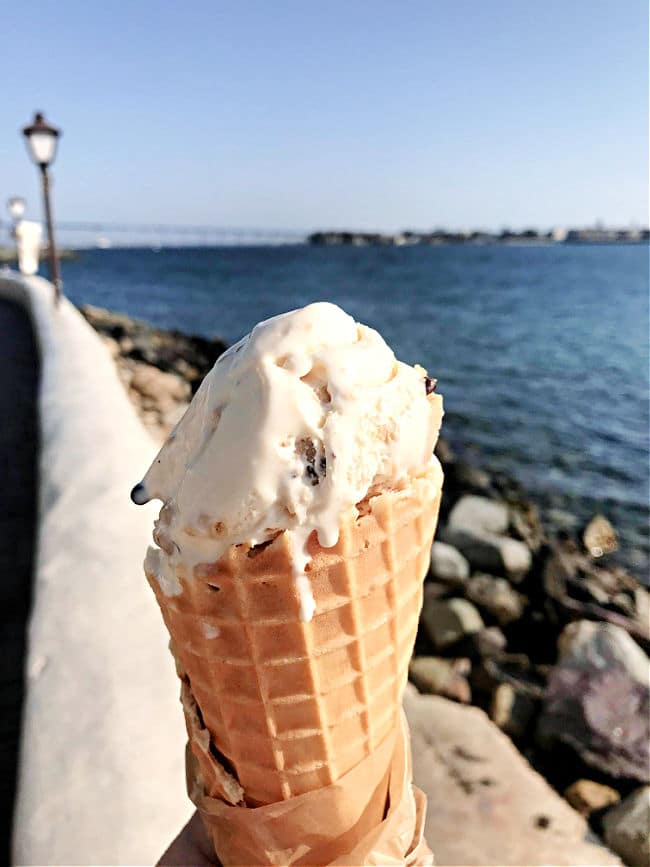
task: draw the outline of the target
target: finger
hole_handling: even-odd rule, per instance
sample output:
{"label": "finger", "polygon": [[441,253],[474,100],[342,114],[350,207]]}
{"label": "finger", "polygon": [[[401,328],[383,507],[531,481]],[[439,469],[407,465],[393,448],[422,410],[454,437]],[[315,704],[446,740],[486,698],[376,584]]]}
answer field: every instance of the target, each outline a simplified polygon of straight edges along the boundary
{"label": "finger", "polygon": [[157,867],[219,867],[210,838],[197,811],[195,812],[189,821],[158,861]]}

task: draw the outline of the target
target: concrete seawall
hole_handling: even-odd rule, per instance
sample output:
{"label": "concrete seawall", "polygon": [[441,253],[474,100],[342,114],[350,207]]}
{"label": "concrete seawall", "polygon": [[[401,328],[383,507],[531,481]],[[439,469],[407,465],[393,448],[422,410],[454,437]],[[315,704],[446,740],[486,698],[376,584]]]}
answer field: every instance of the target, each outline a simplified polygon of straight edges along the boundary
{"label": "concrete seawall", "polygon": [[12,855],[16,864],[153,864],[192,811],[184,793],[184,735],[177,684],[162,622],[140,568],[155,509],[138,510],[129,503],[128,494],[152,458],[156,448],[142,427],[117,378],[113,362],[98,337],[68,301],[54,309],[51,285],[43,280],[0,273],[0,297],[22,303],[31,317],[42,360],[38,407],[41,442],[39,464],[38,539],[34,578],[33,609],[28,635],[26,694]]}

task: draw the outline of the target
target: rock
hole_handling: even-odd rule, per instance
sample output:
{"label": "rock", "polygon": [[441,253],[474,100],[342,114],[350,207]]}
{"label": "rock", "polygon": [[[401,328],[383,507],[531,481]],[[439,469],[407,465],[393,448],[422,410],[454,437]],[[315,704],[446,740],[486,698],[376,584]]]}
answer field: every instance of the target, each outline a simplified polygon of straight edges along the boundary
{"label": "rock", "polygon": [[621,856],[630,867],[647,867],[650,863],[650,786],[644,786],[631,794],[617,806],[606,813],[603,821],[606,841],[611,848]]}
{"label": "rock", "polygon": [[638,585],[634,591],[634,599],[635,619],[640,623],[650,623],[650,594],[647,589]]}
{"label": "rock", "polygon": [[431,565],[430,570],[433,577],[452,585],[462,585],[469,576],[470,571],[468,562],[458,550],[443,542],[435,541],[432,546],[431,553]]}
{"label": "rock", "polygon": [[421,618],[430,637],[435,647],[439,650],[449,647],[464,638],[480,631],[484,626],[481,616],[475,607],[465,599],[453,598],[446,600],[440,600],[428,602],[424,605]]}
{"label": "rock", "polygon": [[499,627],[492,626],[484,629],[477,633],[473,637],[473,642],[477,652],[480,656],[485,657],[493,656],[502,653],[507,648],[507,639]]}
{"label": "rock", "polygon": [[579,528],[580,524],[579,518],[572,513],[558,508],[550,508],[545,511],[545,516],[549,524],[557,531],[568,533],[573,533]]}
{"label": "rock", "polygon": [[591,520],[586,527],[583,533],[583,542],[590,555],[596,558],[616,551],[618,547],[618,541],[616,532],[610,522],[602,515],[596,515]]}
{"label": "rock", "polygon": [[421,692],[442,695],[450,699],[468,704],[471,700],[471,690],[466,677],[471,672],[471,665],[470,660],[465,658],[455,659],[446,659],[438,657],[424,656],[413,658],[409,666],[409,678]]}
{"label": "rock", "polygon": [[622,669],[639,684],[647,686],[650,681],[650,660],[633,639],[623,629],[611,624],[588,621],[578,621],[568,625],[563,631],[558,641],[559,659],[560,665],[595,671],[614,668]]}
{"label": "rock", "polygon": [[438,696],[418,695],[413,688],[407,688],[404,698],[405,711],[410,725],[415,783],[428,795],[426,832],[438,865],[545,865],[621,865],[616,856],[589,836],[587,823],[531,767],[506,736],[477,708],[448,701]]}
{"label": "rock", "polygon": [[522,540],[535,554],[539,551],[546,536],[537,506],[525,500],[521,500],[510,504],[509,512],[510,516],[510,527],[516,537]]}
{"label": "rock", "polygon": [[427,580],[424,585],[423,604],[423,610],[430,603],[443,598],[449,594],[449,586],[440,582],[431,580]]}
{"label": "rock", "polygon": [[472,567],[478,571],[507,576],[510,580],[519,581],[529,572],[532,562],[532,556],[528,547],[521,541],[507,537],[490,534],[480,535],[448,525],[439,534],[439,539],[457,548],[467,559]]}
{"label": "rock", "polygon": [[443,466],[453,463],[455,459],[455,456],[449,443],[444,437],[439,437],[435,447],[435,455]]}
{"label": "rock", "polygon": [[567,626],[559,641],[560,659],[550,676],[538,731],[542,743],[557,740],[573,749],[584,762],[614,777],[635,780],[645,783],[650,781],[650,732],[649,728],[650,696],[649,681],[650,661],[625,631],[612,624],[581,621]]}
{"label": "rock", "polygon": [[107,335],[102,335],[102,339],[108,350],[110,354],[113,359],[117,358],[120,352],[120,348],[119,344],[116,340],[111,337]]}
{"label": "rock", "polygon": [[142,395],[150,398],[160,403],[170,402],[174,404],[180,402],[187,402],[190,396],[191,390],[189,384],[175,375],[161,371],[150,365],[138,364],[134,372],[130,385]]}
{"label": "rock", "polygon": [[604,568],[597,565],[569,542],[555,547],[545,564],[543,574],[543,586],[549,603],[557,612],[557,619],[572,620],[587,618],[607,621],[623,628],[635,637],[646,649],[650,648],[650,621],[647,614],[650,609],[647,591],[641,587],[637,580],[618,567]]}
{"label": "rock", "polygon": [[520,618],[523,612],[526,600],[524,596],[516,591],[505,579],[482,574],[474,575],[468,582],[465,591],[466,596],[480,608],[492,615],[498,621],[500,625],[504,626]]}
{"label": "rock", "polygon": [[536,702],[528,695],[516,691],[512,684],[502,683],[494,690],[490,711],[490,717],[500,729],[513,738],[522,738],[536,712]]}
{"label": "rock", "polygon": [[489,475],[484,471],[460,461],[455,461],[445,465],[445,489],[456,494],[465,494],[470,491],[480,494],[493,493],[492,481]]}
{"label": "rock", "polygon": [[541,700],[545,693],[547,676],[544,666],[533,665],[525,654],[502,654],[483,658],[472,670],[472,683],[480,692],[492,694],[500,684],[509,684],[519,693],[526,695],[535,700]]}
{"label": "rock", "polygon": [[487,533],[491,534],[500,535],[505,533],[509,524],[509,513],[506,505],[483,497],[472,495],[467,495],[460,498],[451,511],[448,521],[449,527],[463,530],[480,535]]}
{"label": "rock", "polygon": [[91,326],[101,335],[107,335],[119,343],[121,358],[128,357],[136,361],[144,362],[167,372],[176,372],[188,380],[194,393],[203,378],[226,348],[226,344],[219,339],[210,339],[194,335],[189,335],[176,331],[157,328],[145,322],[117,313],[89,305],[84,305],[79,309]]}
{"label": "rock", "polygon": [[574,809],[587,818],[593,813],[604,809],[620,801],[620,793],[611,787],[588,779],[579,779],[565,790],[564,796]]}
{"label": "rock", "polygon": [[171,430],[180,420],[188,408],[190,403],[184,402],[180,402],[165,413],[163,415],[161,420],[163,425]]}

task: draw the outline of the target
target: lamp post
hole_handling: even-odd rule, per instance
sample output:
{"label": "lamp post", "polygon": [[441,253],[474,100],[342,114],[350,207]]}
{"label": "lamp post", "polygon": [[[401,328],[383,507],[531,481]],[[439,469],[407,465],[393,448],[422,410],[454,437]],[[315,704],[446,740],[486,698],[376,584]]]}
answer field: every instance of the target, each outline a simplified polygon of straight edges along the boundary
{"label": "lamp post", "polygon": [[34,117],[33,123],[23,129],[29,154],[33,162],[39,167],[41,174],[49,248],[49,269],[50,279],[55,288],[55,301],[59,301],[62,290],[62,283],[60,273],[55,241],[50,198],[50,180],[48,168],[54,162],[60,131],[46,123],[42,113],[38,112]]}

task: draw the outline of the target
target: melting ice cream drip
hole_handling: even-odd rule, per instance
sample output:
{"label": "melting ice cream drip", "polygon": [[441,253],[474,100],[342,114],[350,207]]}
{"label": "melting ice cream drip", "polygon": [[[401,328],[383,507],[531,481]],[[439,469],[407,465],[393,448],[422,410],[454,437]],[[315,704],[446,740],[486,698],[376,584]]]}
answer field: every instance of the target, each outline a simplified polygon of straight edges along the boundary
{"label": "melting ice cream drip", "polygon": [[312,532],[308,527],[290,531],[290,538],[294,585],[299,599],[299,617],[302,622],[309,622],[313,617],[316,607],[311,582],[305,571],[311,559],[307,551],[307,542]]}

